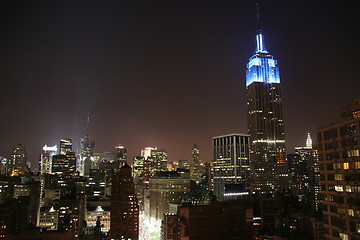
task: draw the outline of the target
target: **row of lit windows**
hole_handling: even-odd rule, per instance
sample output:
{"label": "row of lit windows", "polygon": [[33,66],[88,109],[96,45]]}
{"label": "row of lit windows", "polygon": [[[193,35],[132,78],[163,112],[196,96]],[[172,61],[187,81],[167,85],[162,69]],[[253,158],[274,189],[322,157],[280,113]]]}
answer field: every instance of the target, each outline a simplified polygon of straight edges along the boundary
{"label": "row of lit windows", "polygon": [[[342,154],[342,158],[346,158],[359,157],[360,155],[360,153],[358,149],[350,149],[352,150],[343,151]],[[340,159],[340,152],[330,152],[325,154],[325,159],[328,160],[336,160]],[[323,155],[320,155],[319,158],[320,161],[324,160],[323,159]]]}
{"label": "row of lit windows", "polygon": [[[334,163],[326,164],[326,170],[351,170],[360,169],[360,161],[355,161],[357,162],[338,162]],[[325,164],[320,164],[320,170],[325,170],[324,168]]]}
{"label": "row of lit windows", "polygon": [[[341,173],[338,173],[334,174],[327,174],[327,180],[330,181],[356,181],[354,182],[360,181],[360,175],[357,173],[347,173],[343,174]],[[325,180],[325,174],[321,174],[320,177],[320,178],[322,181]]]}
{"label": "row of lit windows", "polygon": [[[353,193],[360,193],[360,186],[340,185],[331,185],[329,184],[327,188],[327,191],[344,192]],[[322,185],[323,189],[321,190],[326,190],[324,186],[325,185]]]}
{"label": "row of lit windows", "polygon": [[360,215],[360,211],[352,209],[342,208],[337,208],[337,212],[338,214],[347,215],[353,217],[359,217]]}

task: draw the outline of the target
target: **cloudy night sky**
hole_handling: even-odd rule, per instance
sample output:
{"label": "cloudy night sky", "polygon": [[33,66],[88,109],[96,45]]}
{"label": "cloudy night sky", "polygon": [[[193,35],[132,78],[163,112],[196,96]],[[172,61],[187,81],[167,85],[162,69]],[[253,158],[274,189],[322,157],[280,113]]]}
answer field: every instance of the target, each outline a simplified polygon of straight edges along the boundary
{"label": "cloudy night sky", "polygon": [[[5,1],[0,2],[1,51],[0,56],[0,155],[9,157],[14,145],[21,143],[27,147],[29,162],[36,163],[44,145],[58,144],[61,137],[73,138],[76,151],[80,137],[86,135],[86,122],[88,111],[90,116],[89,134],[95,142],[95,152],[112,151],[115,144],[123,144],[128,150],[130,162],[146,145],[168,150],[170,161],[191,158],[191,148],[194,143],[198,143],[202,161],[210,161],[212,157],[212,137],[230,133],[247,133],[245,86],[245,74],[247,61],[255,51],[256,9],[254,0],[230,1],[159,0],[97,1]],[[360,98],[359,40],[356,36],[359,28],[358,10],[353,6],[354,1],[309,1],[263,0],[261,4],[261,22],[267,50],[278,60],[283,90],[285,130],[288,153],[292,152],[294,147],[304,145],[307,133],[311,133],[316,143],[316,129],[338,119],[341,108],[349,105],[354,98]]]}

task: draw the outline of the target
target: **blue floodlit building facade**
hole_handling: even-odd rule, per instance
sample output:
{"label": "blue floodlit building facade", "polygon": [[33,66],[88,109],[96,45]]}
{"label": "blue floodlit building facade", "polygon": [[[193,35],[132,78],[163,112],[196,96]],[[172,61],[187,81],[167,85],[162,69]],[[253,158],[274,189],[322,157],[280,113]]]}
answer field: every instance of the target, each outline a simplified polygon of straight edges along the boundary
{"label": "blue floodlit building facade", "polygon": [[250,138],[251,180],[252,184],[251,188],[253,192],[264,194],[272,194],[285,188],[287,183],[287,177],[285,151],[285,140],[284,125],[282,107],[282,99],[279,69],[276,61],[272,55],[266,50],[264,43],[264,38],[261,30],[259,29],[256,36],[256,49],[254,54],[248,61],[246,75],[247,106],[248,114],[248,131]]}

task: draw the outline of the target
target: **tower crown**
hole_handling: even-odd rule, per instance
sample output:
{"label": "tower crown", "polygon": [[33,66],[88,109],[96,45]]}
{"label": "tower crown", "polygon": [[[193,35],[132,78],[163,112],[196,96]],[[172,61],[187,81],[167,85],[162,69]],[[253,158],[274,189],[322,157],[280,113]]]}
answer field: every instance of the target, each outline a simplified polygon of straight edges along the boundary
{"label": "tower crown", "polygon": [[256,43],[256,47],[254,55],[249,59],[249,63],[247,64],[246,81],[246,86],[248,86],[254,82],[260,82],[268,84],[276,83],[280,83],[279,70],[277,66],[277,62],[271,54],[269,54],[265,47],[264,40],[262,32],[260,25],[259,2],[257,2],[257,26]]}
{"label": "tower crown", "polygon": [[312,140],[310,136],[310,134],[309,132],[307,138],[306,143],[306,147],[311,148],[312,148]]}

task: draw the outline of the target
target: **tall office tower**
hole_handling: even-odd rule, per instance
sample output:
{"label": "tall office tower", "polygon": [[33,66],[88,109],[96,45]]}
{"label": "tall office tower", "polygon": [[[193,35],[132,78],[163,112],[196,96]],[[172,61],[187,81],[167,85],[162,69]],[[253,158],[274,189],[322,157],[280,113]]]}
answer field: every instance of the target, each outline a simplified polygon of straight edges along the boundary
{"label": "tall office tower", "polygon": [[12,168],[11,159],[6,158],[2,156],[0,156],[0,174],[6,175],[11,173]]}
{"label": "tall office tower", "polygon": [[67,152],[67,154],[65,155],[53,155],[52,158],[52,168],[51,172],[53,173],[60,174],[74,174],[76,171],[76,163],[77,159],[75,153],[73,152]]}
{"label": "tall office tower", "polygon": [[279,70],[277,62],[271,54],[265,49],[262,31],[259,25],[259,16],[258,19],[258,28],[256,38],[256,49],[254,54],[249,60],[247,66],[246,81],[248,120],[248,132],[250,136],[251,163],[252,175],[252,191],[265,194],[272,193],[282,190],[282,177],[286,176],[287,172],[285,150],[285,139],[282,106],[282,97]]}
{"label": "tall office tower", "polygon": [[339,239],[346,240],[360,239],[360,188],[359,184],[360,178],[360,99],[356,99],[349,108],[343,110],[342,115],[340,120],[325,127],[318,130],[318,144],[319,154],[320,176],[323,215],[325,231],[325,238],[331,240]]}
{"label": "tall office tower", "polygon": [[50,174],[52,169],[52,157],[57,154],[57,150],[58,151],[56,144],[52,147],[46,145],[43,147],[43,151],[40,157],[40,163],[39,170],[41,174]]}
{"label": "tall office tower", "polygon": [[157,150],[157,147],[146,147],[142,150],[141,151],[141,157],[145,158],[144,159],[143,168],[144,166],[144,180],[148,181],[150,177],[154,175],[156,167],[155,159],[152,156],[152,151]]}
{"label": "tall office tower", "polygon": [[121,167],[126,164],[127,156],[127,150],[124,146],[120,145],[116,145],[118,146],[115,146],[116,151],[115,154],[115,161],[118,161],[119,163],[119,167]]}
{"label": "tall office tower", "polygon": [[88,176],[91,168],[92,168],[92,159],[90,159],[94,156],[94,152],[95,142],[91,140],[89,135],[87,134],[85,137],[80,140],[80,171],[81,175],[86,176]]}
{"label": "tall office tower", "polygon": [[153,150],[157,150],[157,147],[153,147],[150,146],[146,147],[142,150],[141,151],[141,156],[145,158],[146,159],[149,157],[151,157],[151,153]]}
{"label": "tall office tower", "polygon": [[133,160],[133,176],[135,180],[136,181],[140,179],[143,180],[144,174],[144,157],[139,156],[135,156]]}
{"label": "tall office tower", "polygon": [[308,135],[305,147],[295,147],[295,155],[291,158],[288,159],[289,171],[293,177],[293,181],[295,184],[295,188],[293,193],[303,196],[303,201],[307,202],[311,212],[314,216],[320,209],[320,195],[319,197],[320,189],[319,181],[320,179],[319,170],[319,166],[318,151],[312,147],[312,140],[309,133]]}
{"label": "tall office tower", "polygon": [[139,206],[140,210],[143,210],[143,201],[145,188],[148,186],[148,181],[145,181],[144,166],[144,157],[139,156],[135,156],[133,160],[133,169],[132,167],[133,172],[132,172],[134,180],[135,190],[136,195],[139,202]]}
{"label": "tall office tower", "polygon": [[110,235],[112,239],[124,239],[137,240],[139,233],[139,211],[138,204],[134,189],[134,183],[131,174],[132,171],[129,165],[126,164],[117,171],[115,169],[112,179],[111,202],[111,216],[110,231]]}
{"label": "tall office tower", "polygon": [[27,159],[27,155],[25,146],[19,144],[15,146],[11,155],[12,169],[13,172],[26,172],[28,169]]}
{"label": "tall office tower", "polygon": [[154,161],[154,171],[167,171],[167,166],[168,160],[167,162],[168,156],[168,154],[166,150],[162,149],[160,150],[152,150],[151,153],[151,157]]}
{"label": "tall office tower", "polygon": [[200,183],[201,179],[201,168],[200,163],[201,165],[200,156],[200,152],[196,144],[195,143],[192,149],[192,161],[190,167],[190,179],[198,184]]}
{"label": "tall office tower", "polygon": [[67,152],[72,152],[72,139],[70,138],[61,138],[60,141],[60,149],[59,154],[62,155],[66,155]]}
{"label": "tall office tower", "polygon": [[249,154],[250,156],[249,147],[249,135],[233,134],[228,135],[219,136],[213,138],[213,156],[212,167],[213,177],[213,186],[212,190],[219,201],[235,199],[249,195],[250,187],[250,171]]}
{"label": "tall office tower", "polygon": [[151,152],[154,150],[157,150],[157,147],[153,147],[149,146],[141,150],[141,157],[143,157],[144,161],[143,165],[144,167],[144,178],[147,182],[149,179],[149,177],[153,175],[155,166],[154,160],[151,156]]}

